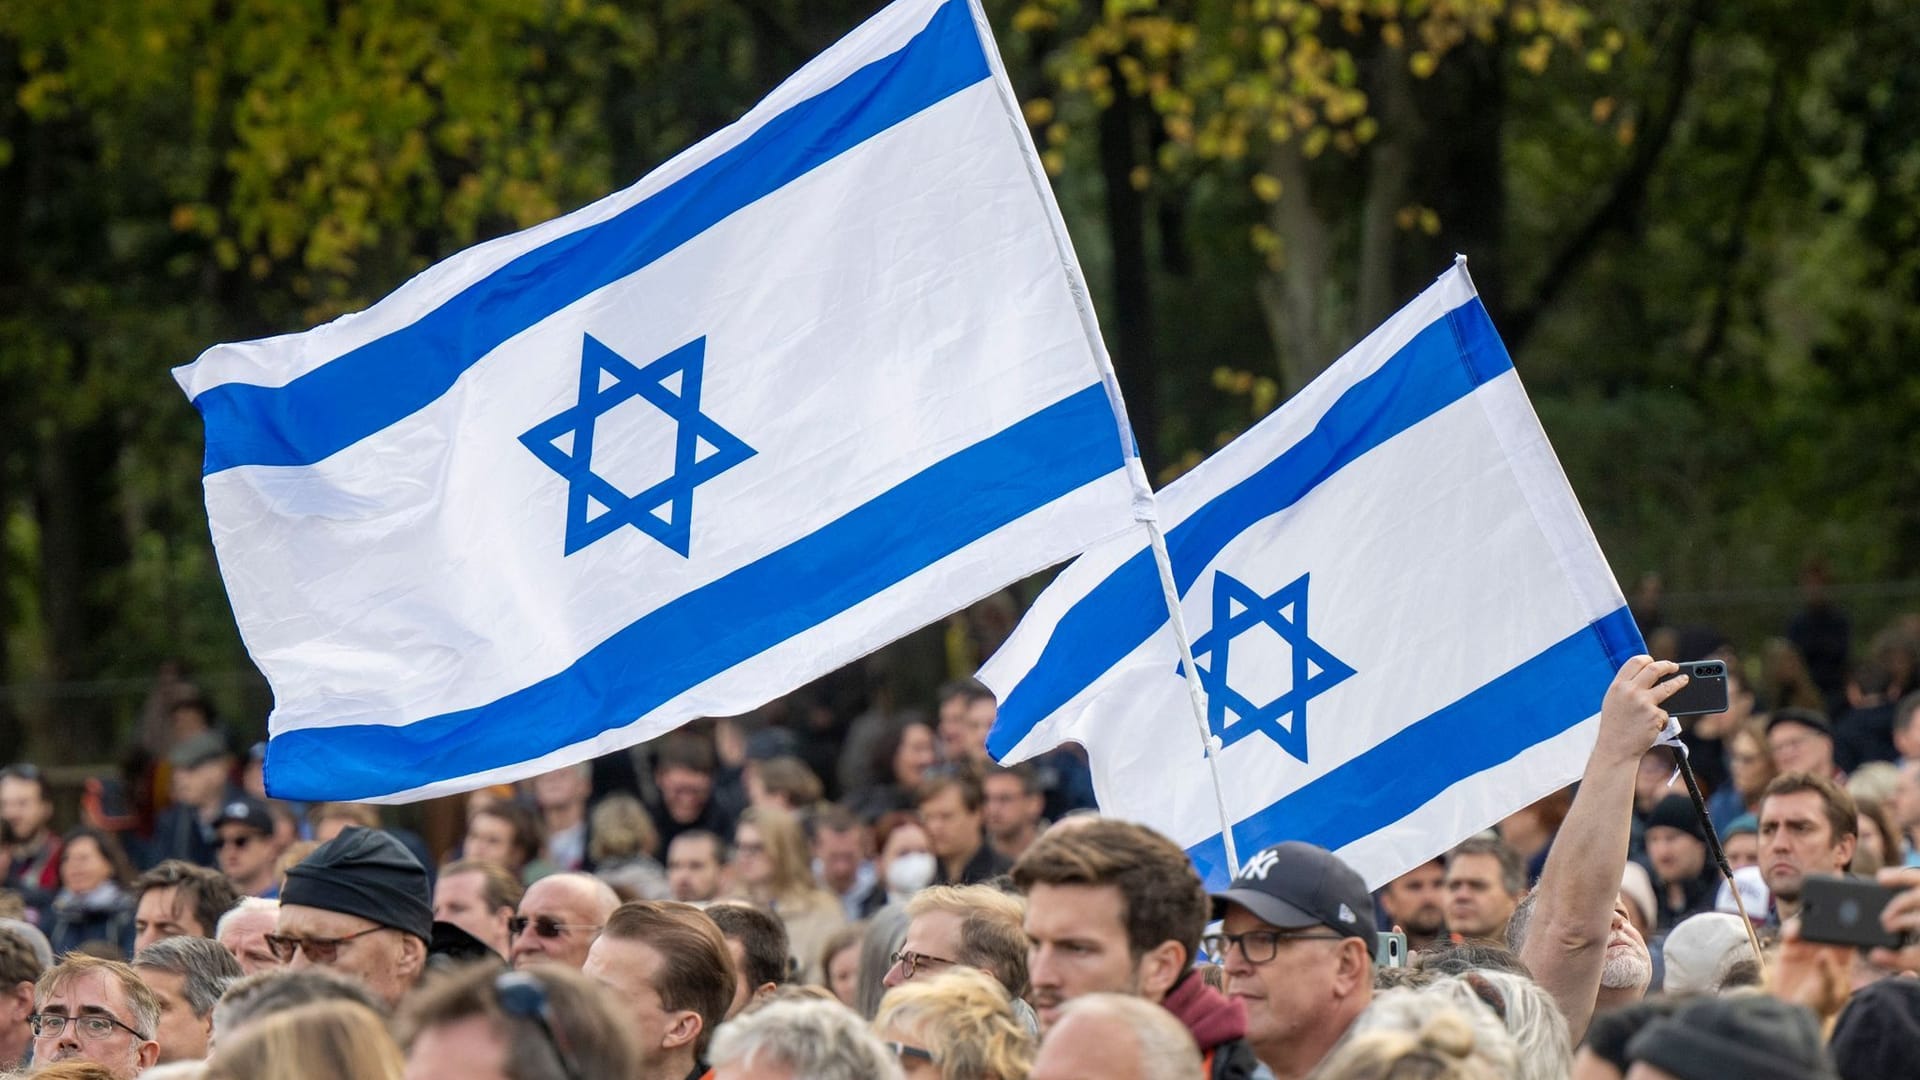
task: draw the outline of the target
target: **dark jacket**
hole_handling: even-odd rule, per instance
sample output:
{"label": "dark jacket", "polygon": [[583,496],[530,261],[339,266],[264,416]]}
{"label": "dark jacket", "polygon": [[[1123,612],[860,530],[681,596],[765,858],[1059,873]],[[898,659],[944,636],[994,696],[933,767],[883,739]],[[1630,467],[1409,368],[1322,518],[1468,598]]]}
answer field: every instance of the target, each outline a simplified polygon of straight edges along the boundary
{"label": "dark jacket", "polygon": [[1244,1005],[1212,988],[1196,972],[1188,971],[1174,986],[1162,1003],[1193,1035],[1207,1065],[1207,1080],[1244,1080],[1253,1076],[1258,1068],[1258,1061],[1245,1041],[1246,1021]]}
{"label": "dark jacket", "polygon": [[119,948],[124,956],[132,956],[135,933],[135,897],[117,884],[110,882],[82,896],[63,890],[52,903],[46,933],[56,958],[86,943],[105,940]]}
{"label": "dark jacket", "polygon": [[1657,931],[1663,933],[1670,930],[1681,921],[1693,915],[1713,910],[1721,880],[1716,869],[1709,860],[1700,873],[1683,884],[1683,901],[1680,907],[1671,907],[1666,883],[1656,881]]}
{"label": "dark jacket", "polygon": [[983,834],[979,849],[963,868],[957,880],[949,879],[944,860],[937,861],[933,885],[966,885],[983,883],[1010,871],[1013,862],[994,850]]}

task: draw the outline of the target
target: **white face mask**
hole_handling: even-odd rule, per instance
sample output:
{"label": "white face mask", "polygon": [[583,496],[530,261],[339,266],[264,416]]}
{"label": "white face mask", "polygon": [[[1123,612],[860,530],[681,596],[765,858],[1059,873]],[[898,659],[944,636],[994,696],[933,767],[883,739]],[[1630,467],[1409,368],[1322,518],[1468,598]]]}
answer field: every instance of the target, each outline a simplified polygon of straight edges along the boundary
{"label": "white face mask", "polygon": [[893,859],[887,867],[886,878],[889,890],[898,894],[910,894],[928,886],[933,880],[936,868],[934,855],[924,852],[914,852],[901,855]]}

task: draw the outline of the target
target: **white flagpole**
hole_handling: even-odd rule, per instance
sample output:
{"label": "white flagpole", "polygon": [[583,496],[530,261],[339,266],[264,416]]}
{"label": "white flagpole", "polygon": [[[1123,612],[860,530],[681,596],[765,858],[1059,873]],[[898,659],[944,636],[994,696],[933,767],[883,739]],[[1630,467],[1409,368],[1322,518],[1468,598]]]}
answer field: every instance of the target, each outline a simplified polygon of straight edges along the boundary
{"label": "white flagpole", "polygon": [[1219,745],[1209,726],[1205,694],[1192,653],[1170,557],[1158,518],[1156,498],[1141,461],[1111,361],[1105,349],[1083,275],[1044,174],[1043,168],[979,0],[969,0],[977,34],[991,70],[997,93],[1023,155],[1031,182],[1048,214],[1049,224],[1088,344],[1108,394],[1123,445],[1129,452],[1127,467],[1133,490],[1133,516],[1146,529],[1183,667],[1196,728],[1210,772],[1230,877],[1238,875],[1239,863],[1231,818],[1228,812],[1217,757]]}

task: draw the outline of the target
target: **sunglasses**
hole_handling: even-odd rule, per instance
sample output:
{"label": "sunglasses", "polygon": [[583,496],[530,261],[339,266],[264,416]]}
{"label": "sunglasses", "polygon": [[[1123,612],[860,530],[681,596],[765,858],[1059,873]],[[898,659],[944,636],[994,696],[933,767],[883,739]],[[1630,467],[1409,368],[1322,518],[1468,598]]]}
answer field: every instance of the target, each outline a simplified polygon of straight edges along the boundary
{"label": "sunglasses", "polygon": [[218,838],[217,848],[224,849],[231,847],[243,851],[259,837],[248,834],[235,834]]}
{"label": "sunglasses", "polygon": [[501,974],[494,981],[493,988],[502,1011],[508,1015],[530,1021],[541,1031],[568,1080],[580,1080],[581,1076],[573,1050],[563,1028],[556,1023],[546,988],[537,978],[526,972],[509,971]]}
{"label": "sunglasses", "polygon": [[545,939],[552,939],[560,937],[566,932],[575,930],[590,931],[598,931],[602,929],[602,925],[592,924],[562,924],[550,916],[543,915],[531,918],[517,915],[509,918],[507,928],[511,937],[516,937],[531,928],[538,937]]}
{"label": "sunglasses", "polygon": [[275,934],[265,935],[264,942],[280,964],[290,963],[296,952],[303,952],[309,962],[318,965],[328,965],[336,960],[342,945],[388,928],[376,925],[375,927],[342,937],[330,938],[287,936]]}

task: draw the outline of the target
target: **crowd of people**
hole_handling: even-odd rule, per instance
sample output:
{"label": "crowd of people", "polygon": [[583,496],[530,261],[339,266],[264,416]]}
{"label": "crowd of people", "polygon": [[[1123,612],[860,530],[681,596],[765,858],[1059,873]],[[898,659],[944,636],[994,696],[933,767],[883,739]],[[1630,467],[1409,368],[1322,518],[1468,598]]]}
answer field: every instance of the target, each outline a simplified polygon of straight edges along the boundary
{"label": "crowd of people", "polygon": [[[58,828],[50,783],[30,764],[0,769],[0,1075],[163,1080],[602,1080],[915,1078],[919,1080],[1524,1078],[1871,1078],[1913,1075],[1920,1038],[1920,638],[1905,635],[1825,691],[1810,678],[1753,686],[1734,669],[1728,713],[1691,720],[1685,737],[1735,874],[1722,881],[1701,816],[1675,784],[1673,754],[1659,743],[1674,664],[1639,657],[1624,666],[1600,705],[1596,740],[1583,778],[1373,891],[1336,853],[1295,841],[1248,853],[1230,885],[1209,893],[1180,845],[1142,825],[1099,816],[1083,760],[1070,751],[1006,769],[985,755],[994,701],[977,682],[946,687],[934,716],[866,714],[823,739],[812,717],[706,723],[627,753],[471,794],[462,838],[444,852],[362,804],[294,805],[266,798],[258,755],[242,754],[195,697],[166,705],[148,819],[87,798],[71,828]],[[1852,873],[1894,891],[1878,921],[1889,944],[1868,950],[1814,940],[1801,932],[1807,881]]]}

